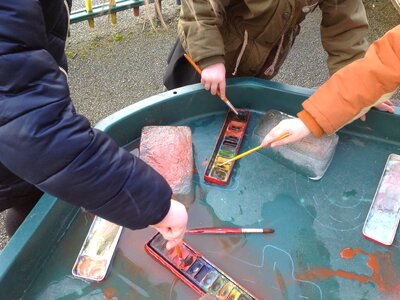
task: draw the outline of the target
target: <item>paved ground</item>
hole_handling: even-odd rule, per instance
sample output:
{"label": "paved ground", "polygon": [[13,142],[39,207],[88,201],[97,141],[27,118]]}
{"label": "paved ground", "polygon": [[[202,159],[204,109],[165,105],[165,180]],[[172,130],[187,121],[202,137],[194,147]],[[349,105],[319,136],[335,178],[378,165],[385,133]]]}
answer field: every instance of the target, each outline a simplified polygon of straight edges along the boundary
{"label": "paved ground", "polygon": [[[159,27],[155,33],[146,18],[144,8],[141,8],[141,18],[134,17],[131,11],[118,13],[118,22],[116,26],[110,26],[106,16],[95,20],[95,29],[91,30],[85,22],[71,25],[71,36],[68,43],[67,50],[70,65],[69,74],[69,80],[72,98],[79,113],[86,115],[93,124],[112,113],[149,96],[160,93],[163,89],[162,80],[167,55],[176,38],[176,33],[175,29],[179,8],[174,0],[163,0],[163,15],[169,26],[168,31]],[[302,27],[302,31],[280,73],[274,80],[290,84],[308,87],[314,87],[319,85],[327,79],[328,73],[325,64],[326,57],[320,43],[319,32],[320,12],[308,16]],[[389,1],[375,0],[365,1],[370,21],[370,40],[374,40],[390,28],[400,23],[400,18]],[[3,224],[3,214],[0,214],[0,250],[7,242]]]}

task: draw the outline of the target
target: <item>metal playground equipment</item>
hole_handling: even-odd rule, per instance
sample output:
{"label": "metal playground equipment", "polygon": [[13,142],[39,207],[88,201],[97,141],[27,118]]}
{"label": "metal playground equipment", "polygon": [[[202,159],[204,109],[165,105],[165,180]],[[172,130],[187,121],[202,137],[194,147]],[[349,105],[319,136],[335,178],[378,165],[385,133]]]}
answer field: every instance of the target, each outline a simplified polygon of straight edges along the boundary
{"label": "metal playground equipment", "polygon": [[[93,0],[85,0],[85,8],[79,9],[71,12],[70,21],[71,24],[87,20],[90,27],[93,28],[94,26],[94,18],[110,14],[110,20],[112,24],[116,24],[117,20],[116,14],[120,11],[129,9],[133,9],[134,16],[139,16],[139,7],[146,4],[146,0],[107,0],[109,1],[101,4],[93,5]],[[156,0],[154,1],[149,1],[149,3],[154,2],[161,12],[161,0]]]}

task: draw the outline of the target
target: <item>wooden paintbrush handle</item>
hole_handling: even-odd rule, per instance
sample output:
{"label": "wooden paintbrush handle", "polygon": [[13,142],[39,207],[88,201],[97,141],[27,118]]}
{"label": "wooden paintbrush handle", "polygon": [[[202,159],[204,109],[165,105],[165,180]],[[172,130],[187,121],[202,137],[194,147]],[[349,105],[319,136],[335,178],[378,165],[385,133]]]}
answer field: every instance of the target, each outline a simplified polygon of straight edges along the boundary
{"label": "wooden paintbrush handle", "polygon": [[194,61],[190,56],[185,53],[184,52],[184,56],[193,67],[200,75],[202,74],[202,70],[200,68]]}
{"label": "wooden paintbrush handle", "polygon": [[273,233],[275,230],[271,228],[220,228],[216,227],[216,228],[211,227],[209,228],[201,228],[189,229],[185,232],[188,234],[237,234],[256,233]]}

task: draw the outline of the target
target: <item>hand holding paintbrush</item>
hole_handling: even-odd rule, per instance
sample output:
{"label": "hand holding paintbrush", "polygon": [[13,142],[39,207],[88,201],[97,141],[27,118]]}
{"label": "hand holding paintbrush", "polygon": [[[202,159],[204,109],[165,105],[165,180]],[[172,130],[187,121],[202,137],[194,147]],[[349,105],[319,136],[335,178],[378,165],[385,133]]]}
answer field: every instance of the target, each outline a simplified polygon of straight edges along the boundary
{"label": "hand holding paintbrush", "polygon": [[[227,98],[228,97],[222,97],[219,90],[217,90],[216,93],[227,106],[237,115],[239,115],[237,110],[235,108]],[[200,68],[190,56],[185,53],[184,56],[193,67],[200,75],[202,74],[202,70]]]}
{"label": "hand holding paintbrush", "polygon": [[[221,166],[222,166],[233,161],[235,161],[252,153],[261,149],[262,148],[269,146],[269,144],[266,145],[262,144],[249,150],[232,158],[218,165]],[[289,136],[289,134],[287,133],[285,133],[273,141],[274,142],[281,140]]]}

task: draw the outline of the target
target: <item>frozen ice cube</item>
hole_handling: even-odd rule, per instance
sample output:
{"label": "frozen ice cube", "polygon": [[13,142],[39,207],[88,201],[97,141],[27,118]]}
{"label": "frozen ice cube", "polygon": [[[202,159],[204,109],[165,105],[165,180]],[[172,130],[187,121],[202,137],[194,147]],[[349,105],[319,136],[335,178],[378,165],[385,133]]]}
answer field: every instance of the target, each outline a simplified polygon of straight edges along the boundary
{"label": "frozen ice cube", "polygon": [[140,158],[152,167],[165,178],[173,190],[174,198],[182,202],[191,201],[194,196],[192,188],[193,164],[192,136],[190,127],[184,126],[145,126],[142,130],[140,145]]}
{"label": "frozen ice cube", "polygon": [[[298,142],[287,145],[271,148],[273,147],[266,147],[259,151],[261,153],[306,176],[313,180],[319,180],[325,173],[333,157],[338,141],[338,136],[336,134],[329,136],[324,135],[322,138],[317,138],[312,135],[310,135]],[[253,146],[259,145],[262,141],[267,133],[278,124],[282,120],[295,117],[276,110],[268,110],[261,119],[254,131],[252,141],[256,144]]]}

